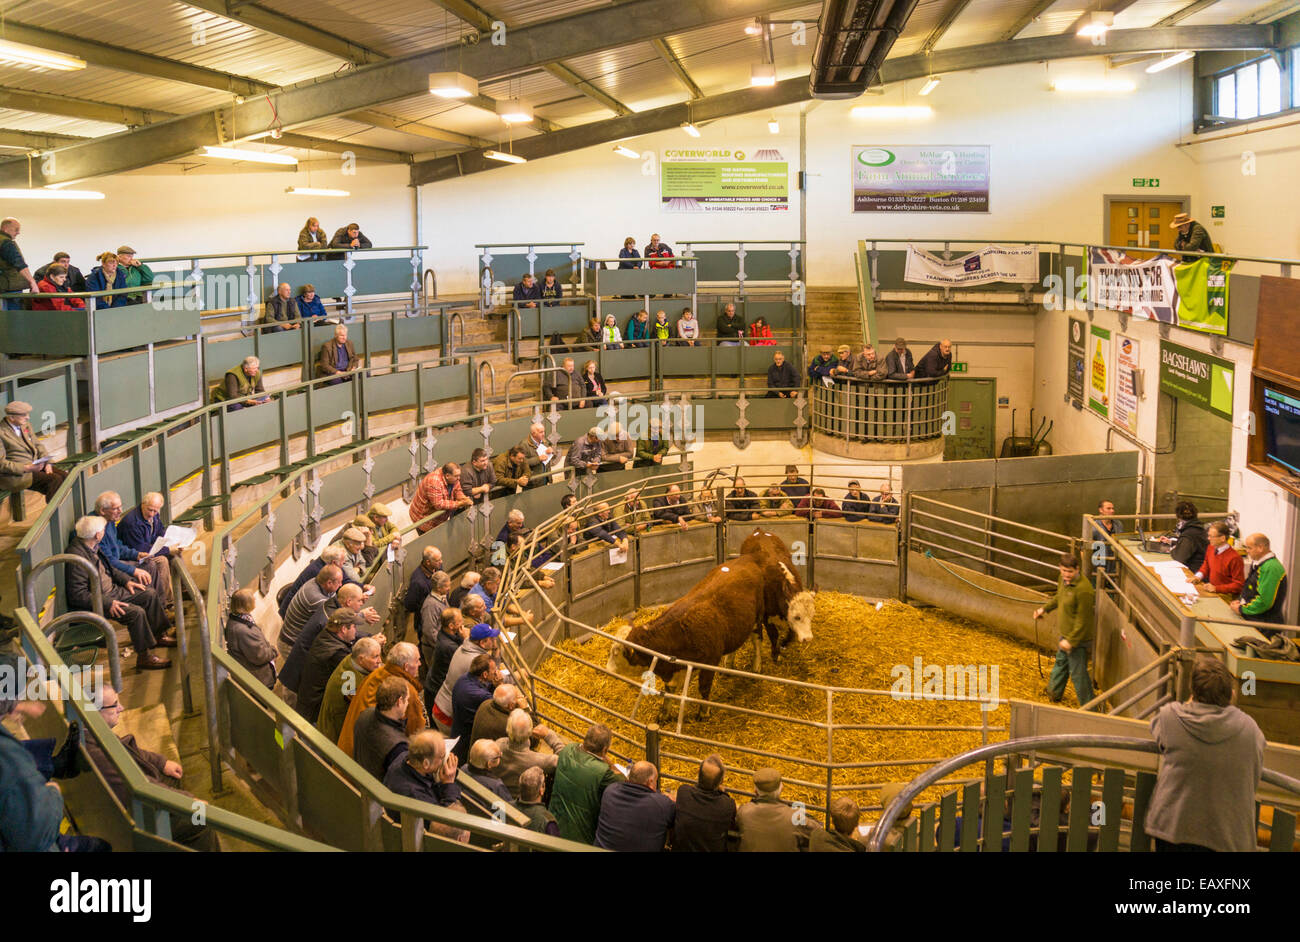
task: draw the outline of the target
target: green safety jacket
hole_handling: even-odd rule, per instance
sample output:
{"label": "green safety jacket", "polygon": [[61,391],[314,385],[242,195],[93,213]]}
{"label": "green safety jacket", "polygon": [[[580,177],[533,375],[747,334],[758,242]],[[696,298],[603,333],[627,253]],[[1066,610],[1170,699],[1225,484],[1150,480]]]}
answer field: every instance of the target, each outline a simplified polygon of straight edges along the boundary
{"label": "green safety jacket", "polygon": [[1285,575],[1284,566],[1275,556],[1271,556],[1253,567],[1243,586],[1241,597],[1243,603],[1240,609],[1240,615],[1259,620],[1282,622],[1282,606],[1280,598],[1280,591]]}

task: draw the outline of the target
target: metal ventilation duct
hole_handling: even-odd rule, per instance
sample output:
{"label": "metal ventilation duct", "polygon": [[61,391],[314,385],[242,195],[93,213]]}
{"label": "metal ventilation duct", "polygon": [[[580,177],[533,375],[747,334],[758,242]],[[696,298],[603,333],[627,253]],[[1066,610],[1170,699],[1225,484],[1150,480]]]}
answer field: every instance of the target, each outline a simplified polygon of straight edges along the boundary
{"label": "metal ventilation duct", "polygon": [[876,76],[887,55],[917,5],[919,0],[824,0],[819,26],[819,38],[813,55],[810,90],[813,97],[821,99],[845,99],[860,96]]}

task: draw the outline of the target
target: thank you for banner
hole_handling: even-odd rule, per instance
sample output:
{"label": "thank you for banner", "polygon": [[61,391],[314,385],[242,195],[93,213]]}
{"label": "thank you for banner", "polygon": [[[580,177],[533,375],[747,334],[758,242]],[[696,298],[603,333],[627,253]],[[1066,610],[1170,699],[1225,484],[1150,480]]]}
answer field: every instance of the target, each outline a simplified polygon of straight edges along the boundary
{"label": "thank you for banner", "polygon": [[1039,279],[1039,249],[1038,245],[1012,246],[988,245],[958,258],[947,260],[909,243],[904,278],[907,282],[948,286],[980,285],[992,282],[1006,282],[1024,284],[1036,283]]}
{"label": "thank you for banner", "polygon": [[1089,252],[1088,296],[1094,306],[1130,313],[1135,317],[1154,320],[1208,333],[1227,335],[1229,268],[1219,259],[1201,259],[1188,263],[1178,263],[1167,255],[1140,261],[1121,251],[1091,248]]}

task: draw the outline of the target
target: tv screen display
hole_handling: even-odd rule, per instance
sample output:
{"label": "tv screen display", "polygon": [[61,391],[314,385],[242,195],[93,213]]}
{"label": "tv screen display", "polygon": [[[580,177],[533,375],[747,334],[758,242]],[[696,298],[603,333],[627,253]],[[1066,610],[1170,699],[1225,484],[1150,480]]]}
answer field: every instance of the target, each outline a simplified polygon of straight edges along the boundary
{"label": "tv screen display", "polygon": [[1295,473],[1300,475],[1300,395],[1265,386],[1264,395],[1264,432],[1267,457]]}

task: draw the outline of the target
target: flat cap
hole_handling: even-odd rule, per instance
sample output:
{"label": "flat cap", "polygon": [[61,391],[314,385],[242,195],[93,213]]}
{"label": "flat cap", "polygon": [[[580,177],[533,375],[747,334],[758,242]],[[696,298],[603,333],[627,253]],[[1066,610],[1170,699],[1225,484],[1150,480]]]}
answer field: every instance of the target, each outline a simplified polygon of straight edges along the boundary
{"label": "flat cap", "polygon": [[29,415],[32,411],[32,406],[26,402],[16,400],[5,405],[5,414],[10,415],[22,416]]}
{"label": "flat cap", "polygon": [[360,542],[364,542],[365,538],[365,533],[360,529],[356,527],[350,527],[343,532],[342,539]]}
{"label": "flat cap", "polygon": [[780,773],[777,769],[770,767],[764,767],[756,770],[753,774],[753,779],[756,787],[762,791],[773,791],[782,784],[782,777]]}
{"label": "flat cap", "polygon": [[125,245],[117,247],[116,254],[121,255],[129,255],[133,256],[138,253],[132,247]]}
{"label": "flat cap", "polygon": [[375,502],[370,508],[366,514],[371,517],[383,517],[387,518],[392,516],[391,510],[386,504]]}

